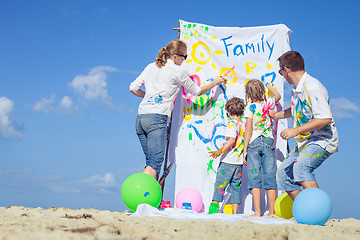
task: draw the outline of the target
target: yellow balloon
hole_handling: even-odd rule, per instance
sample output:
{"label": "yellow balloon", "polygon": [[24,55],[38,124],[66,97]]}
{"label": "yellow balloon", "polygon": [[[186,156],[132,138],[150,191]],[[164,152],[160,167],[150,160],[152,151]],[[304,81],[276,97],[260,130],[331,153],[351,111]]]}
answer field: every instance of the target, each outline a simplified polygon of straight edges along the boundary
{"label": "yellow balloon", "polygon": [[285,219],[289,219],[293,217],[292,206],[293,208],[293,201],[286,192],[285,192],[278,197],[275,202],[274,209],[277,216]]}

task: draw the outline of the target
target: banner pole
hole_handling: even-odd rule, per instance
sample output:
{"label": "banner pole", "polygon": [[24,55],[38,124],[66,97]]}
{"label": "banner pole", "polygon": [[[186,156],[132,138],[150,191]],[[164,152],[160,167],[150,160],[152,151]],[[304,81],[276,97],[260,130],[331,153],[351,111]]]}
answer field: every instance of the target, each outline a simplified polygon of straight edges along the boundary
{"label": "banner pole", "polygon": [[[163,199],[164,192],[165,180],[166,178],[170,172],[171,169],[173,165],[173,163],[172,163],[168,166],[167,167],[168,162],[170,137],[171,130],[172,114],[171,117],[169,124],[167,128],[167,141],[165,158],[163,172],[163,174],[159,180],[159,185],[161,186],[162,196],[162,201]],[[178,31],[177,38],[178,40],[180,37],[180,22],[179,20],[179,25],[177,28],[173,28],[173,30],[177,30]]]}

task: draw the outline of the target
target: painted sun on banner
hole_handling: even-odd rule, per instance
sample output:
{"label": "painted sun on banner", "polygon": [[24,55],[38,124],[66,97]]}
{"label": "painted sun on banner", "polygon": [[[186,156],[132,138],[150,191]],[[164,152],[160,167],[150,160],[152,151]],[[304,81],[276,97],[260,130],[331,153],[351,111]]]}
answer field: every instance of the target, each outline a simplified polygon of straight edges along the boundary
{"label": "painted sun on banner", "polygon": [[[183,66],[188,72],[193,81],[202,86],[213,80],[218,74],[227,77],[227,82],[215,88],[201,96],[195,96],[190,94],[183,88],[179,95],[173,112],[170,145],[170,161],[176,163],[176,169],[175,194],[182,189],[188,187],[196,188],[202,194],[204,201],[205,212],[212,199],[215,177],[220,158],[211,159],[207,152],[217,150],[225,143],[225,128],[228,121],[224,108],[226,101],[235,96],[245,100],[245,84],[250,79],[260,79],[264,84],[272,82],[282,97],[277,106],[278,111],[283,108],[283,93],[285,80],[278,72],[279,68],[277,60],[279,56],[290,49],[289,40],[291,32],[285,25],[278,25],[242,28],[234,27],[214,27],[202,24],[187,22],[180,19],[180,39],[187,44],[188,58]],[[274,124],[274,130],[276,138],[276,158],[279,165],[286,155],[286,142],[277,136],[287,125],[286,120],[281,120]],[[252,207],[251,196],[247,187],[247,170],[244,166],[241,194],[242,202],[239,209],[239,213],[250,213]]]}

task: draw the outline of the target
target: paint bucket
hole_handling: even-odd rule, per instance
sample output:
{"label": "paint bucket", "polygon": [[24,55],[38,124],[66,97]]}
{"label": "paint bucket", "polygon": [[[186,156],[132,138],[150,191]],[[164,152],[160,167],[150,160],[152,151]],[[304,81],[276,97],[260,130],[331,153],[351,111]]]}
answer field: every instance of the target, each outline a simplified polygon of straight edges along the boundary
{"label": "paint bucket", "polygon": [[213,202],[210,204],[209,210],[209,214],[211,214],[218,213],[219,209],[219,203]]}
{"label": "paint bucket", "polygon": [[224,206],[223,213],[226,214],[233,214],[233,209],[232,204],[227,204]]}
{"label": "paint bucket", "polygon": [[191,210],[192,208],[191,203],[184,202],[182,205],[183,210],[184,209]]}
{"label": "paint bucket", "polygon": [[162,201],[160,207],[161,208],[172,208],[171,202],[169,201]]}

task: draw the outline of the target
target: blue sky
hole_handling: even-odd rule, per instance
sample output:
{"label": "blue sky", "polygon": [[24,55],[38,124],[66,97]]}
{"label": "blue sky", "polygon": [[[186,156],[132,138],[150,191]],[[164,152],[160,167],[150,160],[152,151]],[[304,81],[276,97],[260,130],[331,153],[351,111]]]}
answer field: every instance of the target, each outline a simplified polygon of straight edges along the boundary
{"label": "blue sky", "polygon": [[[357,1],[341,1],[321,3],[306,0],[295,4],[290,1],[259,1],[255,2],[241,1],[208,1],[204,2],[186,1],[173,2],[165,1],[108,1],[74,0],[35,1],[0,0],[0,187],[1,191],[0,206],[19,205],[29,207],[49,207],[92,208],[119,211],[126,210],[120,195],[121,183],[130,175],[143,169],[144,157],[134,129],[134,123],[140,99],[129,93],[128,86],[147,65],[154,60],[159,49],[178,36],[172,28],[178,26],[178,19],[215,26],[246,27],[285,23],[293,32],[290,42],[292,49],[301,52],[305,60],[306,70],[326,86],[330,95],[333,112],[340,137],[339,152],[330,157],[317,171],[317,179],[320,185],[330,196],[333,202],[333,218],[360,218],[358,180],[357,176],[360,168],[360,159],[356,151],[358,144],[356,137],[360,132],[356,126],[360,120],[360,99],[356,83],[359,79],[356,65],[360,51],[359,39],[360,35],[358,24],[360,20]],[[174,170],[166,184],[165,199],[173,200]],[[285,85],[286,92],[290,92],[290,85]]]}

